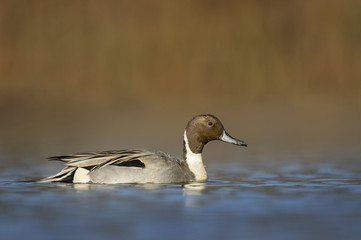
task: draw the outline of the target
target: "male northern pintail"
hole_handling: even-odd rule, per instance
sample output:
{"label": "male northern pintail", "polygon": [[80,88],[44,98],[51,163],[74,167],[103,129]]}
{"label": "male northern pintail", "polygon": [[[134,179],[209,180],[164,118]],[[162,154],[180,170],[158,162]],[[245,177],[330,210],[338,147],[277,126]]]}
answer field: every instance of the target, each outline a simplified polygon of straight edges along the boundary
{"label": "male northern pintail", "polygon": [[220,120],[212,115],[209,114],[205,115],[198,115],[188,122],[184,133],[183,148],[183,157],[181,160],[174,157],[163,152],[133,149],[129,150],[124,150],[106,151],[50,157],[49,160],[55,160],[64,162],[66,167],[58,173],[52,176],[40,180],[40,182],[92,183],[102,183],[106,184],[127,183],[177,183],[202,182],[207,180],[207,175],[202,158],[202,152],[204,145],[213,140],[219,140],[241,146],[247,146],[246,142],[231,137],[225,130]]}

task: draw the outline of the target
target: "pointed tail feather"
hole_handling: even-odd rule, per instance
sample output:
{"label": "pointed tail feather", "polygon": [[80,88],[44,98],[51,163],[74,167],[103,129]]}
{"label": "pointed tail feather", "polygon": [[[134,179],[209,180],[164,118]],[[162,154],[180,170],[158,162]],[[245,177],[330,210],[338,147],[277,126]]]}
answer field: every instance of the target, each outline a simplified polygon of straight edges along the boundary
{"label": "pointed tail feather", "polygon": [[66,167],[58,173],[43,179],[38,180],[38,182],[57,182],[72,183],[75,172],[77,168],[78,167],[74,167],[68,166],[70,167]]}

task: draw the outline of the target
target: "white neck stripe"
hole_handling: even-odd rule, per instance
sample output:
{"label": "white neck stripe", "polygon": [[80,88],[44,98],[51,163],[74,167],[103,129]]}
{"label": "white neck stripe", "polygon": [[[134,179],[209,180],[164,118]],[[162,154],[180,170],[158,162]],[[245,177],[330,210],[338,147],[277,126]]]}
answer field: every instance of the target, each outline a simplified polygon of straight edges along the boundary
{"label": "white neck stripe", "polygon": [[189,145],[187,135],[185,130],[184,135],[184,139],[186,151],[186,159],[185,159],[192,173],[195,175],[196,181],[206,181],[207,179],[207,175],[204,164],[203,165],[202,157],[201,153],[193,153],[190,148]]}

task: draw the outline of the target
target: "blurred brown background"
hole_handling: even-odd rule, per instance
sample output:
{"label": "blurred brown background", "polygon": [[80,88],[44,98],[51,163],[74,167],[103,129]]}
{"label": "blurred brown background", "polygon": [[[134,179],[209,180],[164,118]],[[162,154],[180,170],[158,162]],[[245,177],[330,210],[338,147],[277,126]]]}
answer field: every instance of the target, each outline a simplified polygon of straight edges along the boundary
{"label": "blurred brown background", "polygon": [[272,156],[273,161],[292,156],[308,161],[329,160],[336,157],[340,161],[358,161],[360,156],[361,64],[361,2],[356,0],[276,1],[205,1],[126,1],[0,0],[0,140],[1,162],[8,164],[43,162],[46,156],[84,151],[131,148],[146,148],[163,150],[181,156],[183,128],[189,119],[198,113],[212,113],[218,116],[231,134],[247,141],[250,148],[240,150],[234,146],[211,143],[205,150],[208,160],[231,159],[258,160]]}

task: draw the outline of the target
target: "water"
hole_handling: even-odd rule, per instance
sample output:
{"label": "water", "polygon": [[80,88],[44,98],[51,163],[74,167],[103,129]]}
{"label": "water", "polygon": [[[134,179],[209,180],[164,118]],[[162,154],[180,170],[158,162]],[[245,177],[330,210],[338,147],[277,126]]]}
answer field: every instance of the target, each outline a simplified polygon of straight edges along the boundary
{"label": "water", "polygon": [[325,163],[314,164],[290,163],[272,168],[247,164],[230,162],[221,164],[211,163],[206,166],[210,176],[209,182],[184,185],[157,185],[151,184],[141,185],[127,184],[111,185],[89,184],[64,184],[21,182],[31,176],[38,177],[48,175],[55,172],[46,167],[16,168],[5,168],[0,171],[0,239],[22,239],[29,236],[33,239],[105,239],[221,239],[361,239],[361,169],[358,165],[350,166]]}

